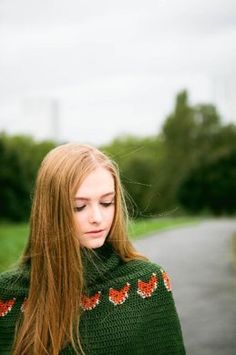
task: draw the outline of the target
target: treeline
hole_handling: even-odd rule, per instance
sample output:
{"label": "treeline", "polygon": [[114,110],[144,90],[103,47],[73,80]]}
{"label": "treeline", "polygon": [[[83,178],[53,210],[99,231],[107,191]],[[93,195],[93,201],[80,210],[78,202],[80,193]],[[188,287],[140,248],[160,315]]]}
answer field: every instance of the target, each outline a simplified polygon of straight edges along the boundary
{"label": "treeline", "polygon": [[[187,92],[183,91],[177,95],[173,112],[166,118],[161,131],[158,135],[142,138],[138,138],[134,136],[118,137],[110,144],[99,148],[106,152],[118,164],[122,181],[125,188],[129,211],[133,217],[138,218],[189,213],[199,214],[230,215],[235,214],[236,210],[236,126],[232,124],[223,124],[215,107],[209,104],[189,105]],[[11,137],[3,133],[0,136],[0,220],[23,221],[28,219],[31,203],[31,198],[36,174],[42,159],[49,150],[57,145],[52,141],[35,142],[32,138],[24,136],[15,136]]]}
{"label": "treeline", "polygon": [[[236,213],[236,126],[232,124],[224,125],[221,121],[219,114],[213,105],[207,104],[189,105],[187,91],[182,91],[177,96],[173,111],[166,119],[159,135],[142,139],[131,137],[116,138],[112,144],[103,148],[118,162],[123,182],[128,194],[136,204],[132,214],[137,217],[144,217],[171,214],[191,213],[198,214],[212,214],[216,215],[231,214]],[[131,203],[130,208],[135,205]]]}

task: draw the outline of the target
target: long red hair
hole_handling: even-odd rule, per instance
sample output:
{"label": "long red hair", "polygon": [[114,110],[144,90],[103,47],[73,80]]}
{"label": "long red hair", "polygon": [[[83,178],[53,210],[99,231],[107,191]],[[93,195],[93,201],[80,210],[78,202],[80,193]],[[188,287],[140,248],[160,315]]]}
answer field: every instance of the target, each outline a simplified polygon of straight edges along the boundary
{"label": "long red hair", "polygon": [[100,165],[110,171],[114,179],[116,192],[115,197],[115,215],[111,229],[107,238],[123,260],[140,259],[146,259],[136,251],[127,237],[127,231],[128,215],[117,166],[110,158],[99,150],[91,146],[71,143],[61,145],[49,152],[43,161],[39,170],[36,182],[30,220],[30,233],[28,242],[19,266],[30,265],[30,288],[23,316],[16,328],[16,334],[13,349],[13,355],[27,355],[31,354],[44,355],[57,355],[66,345],[71,344],[76,354],[84,354],[80,341],[79,326],[81,311],[80,302],[84,288],[83,267],[79,242],[76,236],[76,230],[74,221],[73,200],[80,185],[87,175]]}

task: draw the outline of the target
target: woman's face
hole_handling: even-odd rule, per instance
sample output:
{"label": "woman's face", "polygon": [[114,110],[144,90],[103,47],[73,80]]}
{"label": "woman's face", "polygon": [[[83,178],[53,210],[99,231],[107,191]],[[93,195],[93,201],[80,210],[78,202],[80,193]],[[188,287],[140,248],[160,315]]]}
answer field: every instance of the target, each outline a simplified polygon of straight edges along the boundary
{"label": "woman's face", "polygon": [[76,194],[74,204],[74,213],[78,238],[82,247],[93,249],[101,247],[104,243],[107,236],[111,228],[114,217],[115,209],[114,201],[115,193],[114,179],[111,173],[107,170],[105,168],[99,167],[87,176],[79,188]]}

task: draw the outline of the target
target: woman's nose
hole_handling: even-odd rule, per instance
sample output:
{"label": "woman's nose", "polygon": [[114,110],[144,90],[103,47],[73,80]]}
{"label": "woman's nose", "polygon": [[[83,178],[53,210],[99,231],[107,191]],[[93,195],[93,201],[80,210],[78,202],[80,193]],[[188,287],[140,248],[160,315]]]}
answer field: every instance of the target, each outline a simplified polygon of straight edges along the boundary
{"label": "woman's nose", "polygon": [[96,206],[91,209],[90,218],[90,222],[93,223],[100,223],[102,220],[102,214],[100,208],[97,206]]}

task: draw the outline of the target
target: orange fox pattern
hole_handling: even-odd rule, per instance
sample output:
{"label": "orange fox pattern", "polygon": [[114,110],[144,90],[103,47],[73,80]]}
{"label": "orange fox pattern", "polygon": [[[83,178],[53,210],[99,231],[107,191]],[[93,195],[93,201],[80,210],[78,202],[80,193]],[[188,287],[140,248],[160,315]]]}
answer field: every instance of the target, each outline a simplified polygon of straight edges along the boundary
{"label": "orange fox pattern", "polygon": [[99,290],[96,294],[91,297],[85,296],[85,295],[83,296],[81,301],[81,305],[84,310],[91,310],[96,307],[99,303],[100,301],[101,293]]}
{"label": "orange fox pattern", "polygon": [[112,288],[109,289],[109,299],[114,305],[118,305],[123,304],[128,297],[128,293],[130,288],[130,284],[128,283],[126,283],[126,284],[122,289],[118,290],[116,290]]}
{"label": "orange fox pattern", "polygon": [[16,299],[14,298],[9,300],[4,301],[0,300],[0,317],[3,317],[9,313],[14,305],[16,301]]}
{"label": "orange fox pattern", "polygon": [[[144,299],[152,296],[154,292],[157,288],[159,280],[154,272],[150,278],[147,282],[140,280],[137,281],[137,294]],[[123,304],[127,300],[129,293],[131,287],[128,281],[121,289],[117,290],[113,288],[110,288],[108,297],[110,302],[114,304],[115,306]],[[84,295],[81,300],[81,307],[86,311],[94,309],[101,301],[101,291],[99,291],[91,297]],[[16,302],[15,298],[8,300],[0,300],[0,317],[4,317],[9,313]],[[163,281],[166,289],[170,292],[172,289],[170,279],[168,275],[165,271],[161,270],[162,274]],[[21,307],[21,311],[23,312],[27,302],[27,298],[25,298],[23,302]]]}

